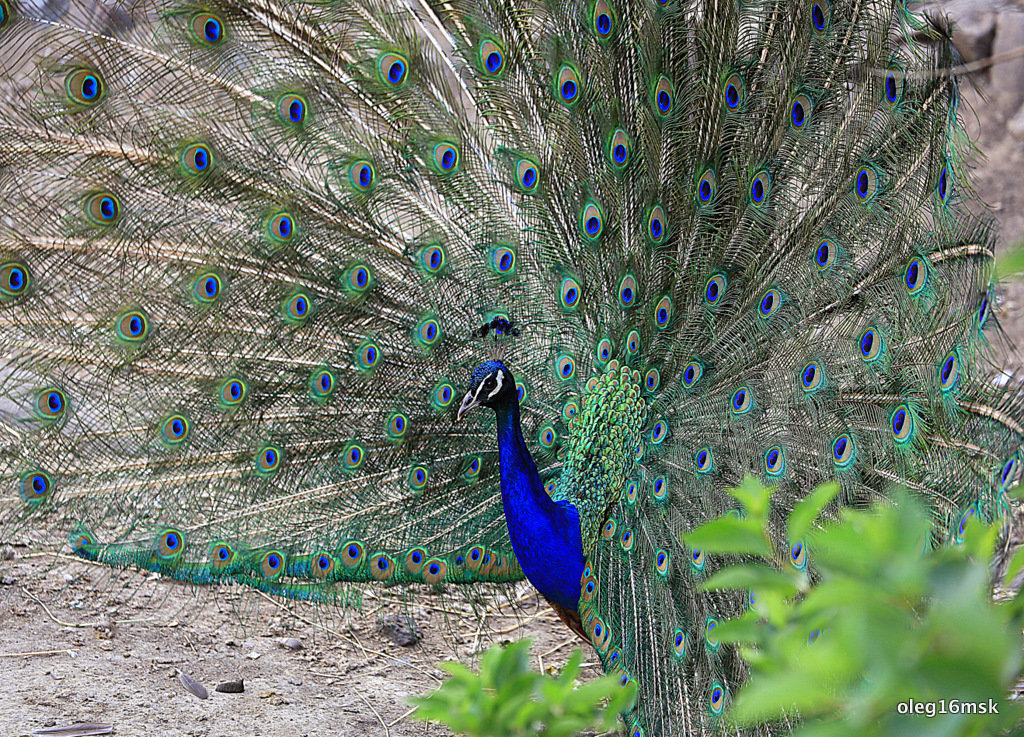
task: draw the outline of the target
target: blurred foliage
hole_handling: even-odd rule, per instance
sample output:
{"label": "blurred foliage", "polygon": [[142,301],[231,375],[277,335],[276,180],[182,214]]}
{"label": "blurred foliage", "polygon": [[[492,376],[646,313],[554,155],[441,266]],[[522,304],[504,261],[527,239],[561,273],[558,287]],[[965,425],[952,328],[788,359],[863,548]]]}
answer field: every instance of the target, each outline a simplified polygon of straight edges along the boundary
{"label": "blurred foliage", "polygon": [[995,275],[997,279],[1008,278],[1024,274],[1024,241],[1012,247],[996,261],[996,270]]}
{"label": "blurred foliage", "polygon": [[446,662],[438,665],[452,677],[427,697],[410,699],[418,708],[413,717],[420,720],[441,722],[457,733],[475,737],[514,737],[539,735],[543,737],[569,737],[589,728],[608,730],[616,726],[618,715],[631,707],[635,698],[635,685],[623,689],[617,677],[607,676],[582,684],[576,682],[582,659],[580,651],[576,650],[558,676],[548,677],[530,669],[528,663],[530,640],[521,640],[506,647],[494,646],[482,655],[479,676],[458,663]]}
{"label": "blurred foliage", "polygon": [[[750,476],[732,493],[745,510],[707,523],[684,537],[686,543],[710,553],[742,555],[743,561],[719,571],[702,585],[707,590],[738,589],[746,592],[751,605],[744,615],[718,625],[719,640],[736,644],[751,668],[750,681],[740,689],[726,717],[741,726],[799,716],[803,723],[794,732],[801,737],[835,737],[907,735],[945,737],[1020,734],[1021,706],[1007,698],[1021,672],[1023,597],[993,603],[989,573],[998,530],[969,517],[959,545],[931,548],[932,519],[916,498],[902,491],[868,509],[841,508],[833,520],[816,526],[815,521],[838,493],[838,485],[826,484],[798,503],[790,515],[783,544],[769,533],[771,491]],[[1024,568],[1024,553],[1017,553],[1007,573],[1007,581]]]}

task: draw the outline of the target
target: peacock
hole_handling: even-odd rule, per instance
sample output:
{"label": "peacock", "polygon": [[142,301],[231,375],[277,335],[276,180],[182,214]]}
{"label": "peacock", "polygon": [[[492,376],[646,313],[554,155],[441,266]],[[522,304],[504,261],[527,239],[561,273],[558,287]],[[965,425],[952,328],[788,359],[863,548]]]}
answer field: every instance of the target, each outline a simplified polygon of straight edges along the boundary
{"label": "peacock", "polygon": [[950,22],[916,13],[901,0],[140,0],[103,4],[0,0],[0,356],[0,539],[48,544],[110,567],[144,569],[196,585],[241,584],[274,596],[345,605],[363,584],[458,588],[528,580],[623,684],[635,683],[640,697],[625,718],[631,735],[718,735],[744,666],[714,629],[744,602],[699,587],[724,562],[682,542],[695,526],[738,509],[727,490],[750,473],[777,487],[772,514],[790,566],[808,567],[814,550],[785,536],[784,516],[819,481],[839,480],[842,505],[867,505],[900,484],[931,505],[936,545],[959,540],[968,517],[997,518],[1021,475],[1024,399],[1019,378],[995,382],[994,224],[969,187],[971,143],[962,126]]}

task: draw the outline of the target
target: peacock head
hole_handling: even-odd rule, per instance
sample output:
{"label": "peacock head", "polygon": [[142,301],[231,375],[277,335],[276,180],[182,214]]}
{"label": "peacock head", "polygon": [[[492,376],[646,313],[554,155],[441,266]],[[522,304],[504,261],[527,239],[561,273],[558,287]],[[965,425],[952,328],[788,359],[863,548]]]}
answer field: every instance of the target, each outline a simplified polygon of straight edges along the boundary
{"label": "peacock head", "polygon": [[519,401],[515,381],[511,373],[501,361],[489,361],[482,364],[475,369],[470,379],[468,390],[455,418],[459,420],[472,409],[480,405],[492,408],[496,408],[506,403]]}

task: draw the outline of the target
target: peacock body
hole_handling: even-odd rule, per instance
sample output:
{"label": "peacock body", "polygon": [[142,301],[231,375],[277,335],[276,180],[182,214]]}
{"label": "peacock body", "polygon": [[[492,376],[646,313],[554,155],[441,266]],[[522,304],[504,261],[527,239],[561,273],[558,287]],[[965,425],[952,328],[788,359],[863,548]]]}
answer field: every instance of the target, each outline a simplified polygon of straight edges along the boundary
{"label": "peacock body", "polygon": [[[922,494],[934,509],[936,541],[955,541],[967,516],[995,517],[1019,477],[1024,408],[1016,379],[1000,388],[987,379],[993,318],[993,231],[986,215],[973,212],[948,26],[913,14],[899,0],[430,0],[232,1],[148,0],[105,6],[0,2],[3,114],[0,118],[0,444],[0,534],[5,540],[59,528],[78,556],[200,584],[235,582],[283,597],[343,603],[350,583],[465,585],[530,579],[567,623],[591,641],[605,668],[640,687],[630,734],[712,734],[743,667],[713,631],[736,602],[697,587],[721,563],[681,543],[680,534],[734,507],[725,490],[751,472],[777,485],[778,520],[816,482],[837,478],[846,504],[864,503],[900,483]],[[808,565],[803,541],[789,540],[793,566]]]}

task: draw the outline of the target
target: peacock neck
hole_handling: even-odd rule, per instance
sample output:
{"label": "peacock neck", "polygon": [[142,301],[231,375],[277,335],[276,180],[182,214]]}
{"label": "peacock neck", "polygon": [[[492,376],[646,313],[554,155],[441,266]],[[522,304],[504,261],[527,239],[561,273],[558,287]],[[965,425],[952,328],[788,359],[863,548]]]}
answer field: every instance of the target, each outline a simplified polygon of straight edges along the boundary
{"label": "peacock neck", "polygon": [[526,577],[548,600],[573,611],[577,611],[580,595],[580,580],[584,564],[579,514],[574,505],[566,501],[554,502],[546,492],[522,434],[518,401],[513,399],[496,408],[501,490],[505,515],[513,548]]}

